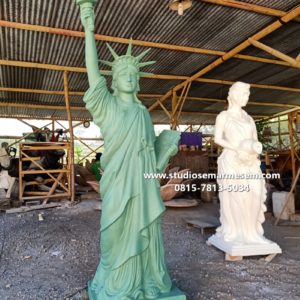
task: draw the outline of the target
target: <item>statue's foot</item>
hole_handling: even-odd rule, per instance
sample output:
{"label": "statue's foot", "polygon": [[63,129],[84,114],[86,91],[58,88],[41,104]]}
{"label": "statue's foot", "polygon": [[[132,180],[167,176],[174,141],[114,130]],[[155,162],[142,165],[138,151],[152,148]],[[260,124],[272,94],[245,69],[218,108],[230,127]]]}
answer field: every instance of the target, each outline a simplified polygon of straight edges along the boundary
{"label": "statue's foot", "polygon": [[153,299],[157,298],[160,292],[160,291],[157,287],[153,286],[145,288],[145,290],[144,294],[146,299]]}

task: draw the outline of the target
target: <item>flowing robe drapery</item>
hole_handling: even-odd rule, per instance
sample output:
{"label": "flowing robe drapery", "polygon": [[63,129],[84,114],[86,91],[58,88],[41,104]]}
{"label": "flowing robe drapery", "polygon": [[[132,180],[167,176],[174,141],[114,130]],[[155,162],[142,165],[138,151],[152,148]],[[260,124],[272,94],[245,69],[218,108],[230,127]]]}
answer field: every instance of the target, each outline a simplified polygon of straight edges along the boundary
{"label": "flowing robe drapery", "polygon": [[101,77],[95,86],[89,89],[85,95],[84,99],[87,108],[92,115],[95,123],[100,127],[105,143],[105,150],[101,158],[101,165],[104,171],[100,182],[101,186],[102,208],[100,249],[101,247],[101,260],[93,280],[89,283],[89,295],[91,300],[105,300],[146,299],[157,292],[169,292],[171,288],[171,282],[165,265],[163,244],[160,226],[160,218],[165,208],[160,197],[159,184],[156,179],[144,179],[144,173],[156,173],[156,160],[154,148],[155,136],[153,127],[148,110],[141,104],[137,102],[130,104],[125,103],[116,96],[111,95],[107,88],[105,79]]}
{"label": "flowing robe drapery", "polygon": [[[224,189],[219,192],[220,201],[221,225],[217,230],[218,234],[223,236],[225,241],[241,244],[250,243],[260,243],[266,241],[263,235],[264,231],[261,224],[265,221],[264,214],[266,208],[264,203],[266,199],[266,194],[265,181],[262,177],[262,173],[260,167],[260,160],[256,157],[247,164],[241,163],[236,151],[229,149],[224,149],[218,160],[218,180],[219,188]],[[224,138],[234,145],[237,149],[241,150],[238,146],[244,141],[256,136],[256,128],[253,119],[244,111],[247,121],[232,117],[226,112],[222,112],[226,117],[226,121],[224,127]],[[241,191],[229,191],[231,187],[235,188],[236,186],[241,187]],[[242,188],[249,186],[249,191]]]}

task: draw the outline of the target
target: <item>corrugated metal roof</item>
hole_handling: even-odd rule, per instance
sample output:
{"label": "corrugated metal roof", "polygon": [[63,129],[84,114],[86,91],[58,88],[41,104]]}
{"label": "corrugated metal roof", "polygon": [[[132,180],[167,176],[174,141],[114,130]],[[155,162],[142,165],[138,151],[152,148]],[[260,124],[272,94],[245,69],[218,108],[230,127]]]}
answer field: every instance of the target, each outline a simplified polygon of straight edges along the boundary
{"label": "corrugated metal roof", "polygon": [[[121,0],[99,0],[96,7],[96,33],[118,37],[130,38],[147,41],[165,43],[223,51],[228,51],[275,20],[277,18],[239,9],[204,3],[200,1],[194,1],[192,8],[186,11],[184,17],[179,17],[176,13],[168,9],[168,1],[154,0],[150,1],[140,0],[135,1]],[[81,38],[0,27],[0,59],[15,60],[69,66],[84,67],[84,40]],[[8,0],[0,2],[0,19],[15,22],[82,31],[78,8],[73,0],[58,1],[54,0]],[[204,77],[226,80],[240,80],[253,83],[269,84],[300,88],[299,70],[285,67],[235,59],[231,59],[209,73]],[[155,74],[191,75],[215,60],[217,56],[153,48],[146,60],[157,60],[155,64],[144,69]],[[63,90],[62,72],[38,69],[0,66],[0,87],[13,87],[59,91]],[[262,40],[266,44],[294,57],[300,52],[300,39],[299,22],[290,22]],[[49,95],[26,93],[0,92],[0,101],[28,104],[64,105],[64,95]],[[261,89],[256,88],[251,90],[251,98],[256,101],[299,104],[299,93]],[[226,98],[229,86],[216,84],[208,84],[196,82],[192,86],[189,96],[222,99]],[[142,93],[163,94],[181,81],[175,80],[163,80],[142,78],[140,84]],[[46,117],[50,115],[62,118],[66,117],[65,112],[61,111],[8,108],[0,108],[0,115],[37,116]],[[222,108],[222,103],[187,101],[183,108],[184,111],[218,113]],[[300,0],[280,0],[276,1],[260,0],[243,0],[245,2],[287,11],[300,4]],[[84,91],[88,89],[87,74],[70,72],[69,77],[69,87],[71,91]],[[271,109],[261,106],[249,107],[249,112],[268,115],[283,110],[277,107]],[[202,122],[213,123],[213,117],[199,116],[183,116],[183,122]],[[98,52],[101,59],[110,60],[110,54],[103,42],[97,41]],[[249,46],[242,54],[273,58],[268,54]],[[168,123],[164,112],[154,111],[152,115],[154,122]],[[83,106],[82,96],[71,96],[71,106]],[[127,45],[111,43],[119,54],[124,53]],[[74,118],[90,118],[87,112],[73,111]],[[146,48],[134,46],[134,54],[138,54]],[[148,107],[154,100],[145,100],[144,102]],[[109,77],[107,81],[110,87],[111,81]],[[170,102],[166,105],[170,110]],[[107,68],[101,65],[102,70]]]}

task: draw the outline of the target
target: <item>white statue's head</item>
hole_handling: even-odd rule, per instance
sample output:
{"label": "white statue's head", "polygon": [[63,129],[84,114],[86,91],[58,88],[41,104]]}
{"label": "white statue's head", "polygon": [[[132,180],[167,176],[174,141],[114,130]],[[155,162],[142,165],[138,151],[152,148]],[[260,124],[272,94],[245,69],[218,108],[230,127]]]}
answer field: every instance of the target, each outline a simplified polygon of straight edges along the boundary
{"label": "white statue's head", "polygon": [[233,106],[238,106],[242,107],[246,106],[249,99],[250,93],[250,84],[249,84],[242,82],[238,82],[240,81],[236,82],[230,87],[228,95],[229,108]]}

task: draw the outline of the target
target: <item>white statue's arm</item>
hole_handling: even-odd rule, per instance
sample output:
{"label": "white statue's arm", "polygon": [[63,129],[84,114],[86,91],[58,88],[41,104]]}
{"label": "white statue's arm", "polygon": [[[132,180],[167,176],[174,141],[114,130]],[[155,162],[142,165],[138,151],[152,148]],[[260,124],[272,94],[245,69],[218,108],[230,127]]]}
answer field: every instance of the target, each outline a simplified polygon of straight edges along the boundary
{"label": "white statue's arm", "polygon": [[232,150],[237,151],[236,147],[235,147],[228,141],[223,138],[224,129],[226,120],[226,116],[223,111],[222,113],[219,114],[216,119],[215,131],[215,135],[214,139],[215,143],[223,147],[224,148]]}
{"label": "white statue's arm", "polygon": [[256,126],[254,120],[252,120],[253,128],[253,139],[255,142],[253,145],[253,149],[257,154],[261,154],[263,149],[262,145],[258,140],[258,136]]}

